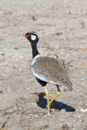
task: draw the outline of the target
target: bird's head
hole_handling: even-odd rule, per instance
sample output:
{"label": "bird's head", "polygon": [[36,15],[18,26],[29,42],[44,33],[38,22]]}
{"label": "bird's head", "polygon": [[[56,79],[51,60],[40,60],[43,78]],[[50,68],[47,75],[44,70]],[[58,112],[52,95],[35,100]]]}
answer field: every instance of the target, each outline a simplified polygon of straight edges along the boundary
{"label": "bird's head", "polygon": [[25,36],[32,44],[32,42],[36,42],[37,43],[39,39],[39,37],[37,33],[32,31],[25,34],[22,34],[22,36]]}

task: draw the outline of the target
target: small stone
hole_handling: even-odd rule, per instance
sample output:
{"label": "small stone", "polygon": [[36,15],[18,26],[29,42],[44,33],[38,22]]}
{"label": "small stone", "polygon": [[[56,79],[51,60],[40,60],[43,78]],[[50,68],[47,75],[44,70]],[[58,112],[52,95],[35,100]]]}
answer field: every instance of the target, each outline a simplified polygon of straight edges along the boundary
{"label": "small stone", "polygon": [[63,124],[65,125],[62,125],[62,130],[69,130],[69,128],[67,124]]}
{"label": "small stone", "polygon": [[0,91],[0,93],[3,93],[3,91]]}

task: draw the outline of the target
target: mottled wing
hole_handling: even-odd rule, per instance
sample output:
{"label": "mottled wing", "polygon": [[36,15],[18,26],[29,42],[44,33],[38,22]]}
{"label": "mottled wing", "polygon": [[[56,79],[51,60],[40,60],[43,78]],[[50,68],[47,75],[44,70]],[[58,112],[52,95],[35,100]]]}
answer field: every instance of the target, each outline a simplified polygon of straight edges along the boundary
{"label": "mottled wing", "polygon": [[72,87],[71,88],[72,84],[69,79],[67,75],[67,73],[62,66],[56,59],[49,57],[44,57],[40,56],[42,57],[38,57],[35,61],[33,65],[31,67],[32,71],[36,78],[38,78],[42,80],[43,81],[49,82],[57,85],[57,84],[65,86],[67,86],[71,91]]}

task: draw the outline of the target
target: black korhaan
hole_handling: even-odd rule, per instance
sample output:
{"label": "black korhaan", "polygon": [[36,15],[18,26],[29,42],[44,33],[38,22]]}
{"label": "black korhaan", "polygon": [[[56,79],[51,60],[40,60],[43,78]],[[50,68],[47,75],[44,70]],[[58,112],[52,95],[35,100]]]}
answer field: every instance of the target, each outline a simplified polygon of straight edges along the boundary
{"label": "black korhaan", "polygon": [[[22,34],[22,36],[24,36],[30,41],[32,49],[32,53],[33,59],[31,65],[31,69],[38,82],[44,87],[47,99],[47,102],[48,112],[46,116],[50,115],[50,105],[56,97],[60,94],[60,90],[59,87],[62,86],[66,87],[70,90],[72,90],[72,84],[68,77],[67,73],[64,69],[60,63],[60,62],[53,58],[45,56],[41,56],[39,52],[38,53],[37,44],[38,40],[39,42],[39,37],[37,33],[32,31],[33,32],[29,32],[25,34]],[[46,86],[47,83],[51,83],[57,86],[57,94],[52,98],[53,99],[49,101],[49,94],[47,89]]]}

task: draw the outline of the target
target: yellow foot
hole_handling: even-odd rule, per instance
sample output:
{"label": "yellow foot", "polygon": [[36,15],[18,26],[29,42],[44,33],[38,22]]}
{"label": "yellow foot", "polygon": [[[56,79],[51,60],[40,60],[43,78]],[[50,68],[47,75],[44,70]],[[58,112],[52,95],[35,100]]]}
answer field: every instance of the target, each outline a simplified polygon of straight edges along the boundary
{"label": "yellow foot", "polygon": [[49,113],[44,116],[45,117],[51,116],[50,115],[50,113]]}

